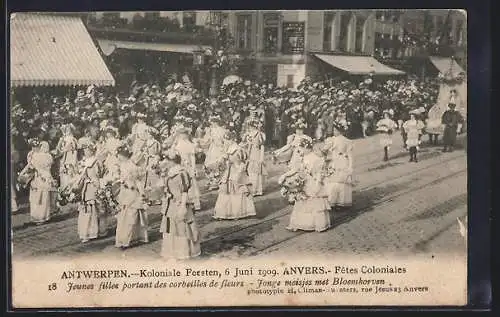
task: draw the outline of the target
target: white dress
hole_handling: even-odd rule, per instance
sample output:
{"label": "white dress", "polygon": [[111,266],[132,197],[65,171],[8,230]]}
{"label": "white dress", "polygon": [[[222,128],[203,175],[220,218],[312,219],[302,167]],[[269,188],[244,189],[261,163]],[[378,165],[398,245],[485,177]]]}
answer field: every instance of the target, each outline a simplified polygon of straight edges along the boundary
{"label": "white dress", "polygon": [[143,196],[143,185],[142,180],[144,176],[143,171],[130,161],[120,164],[120,179],[122,183],[118,197],[118,202],[120,206],[120,211],[117,216],[116,238],[115,243],[115,247],[127,247],[136,241],[148,242],[148,218],[145,210],[146,206]]}
{"label": "white dress", "polygon": [[405,122],[404,121],[403,127],[407,135],[406,144],[408,148],[413,147],[418,147],[420,143],[419,139],[421,134],[422,134],[422,130],[425,126],[423,122],[419,120],[409,120]]}
{"label": "white dress", "polygon": [[78,228],[78,235],[81,240],[89,240],[98,238],[99,232],[99,203],[97,197],[97,193],[100,187],[100,165],[95,156],[83,159],[81,175],[83,182],[83,187],[81,195],[81,201],[79,205]]}
{"label": "white dress", "polygon": [[56,150],[61,157],[59,164],[59,169],[60,187],[66,188],[71,182],[77,172],[77,142],[76,138],[71,135],[67,135],[62,137],[57,144]]}
{"label": "white dress", "polygon": [[30,206],[30,212],[31,220],[36,223],[42,223],[49,220],[53,211],[55,211],[57,192],[55,186],[55,181],[52,176],[50,171],[53,163],[53,158],[49,153],[35,152],[31,156],[31,164],[35,171],[35,175],[30,185],[30,192],[29,196]]}
{"label": "white dress", "polygon": [[306,140],[312,143],[312,139],[309,136],[305,135],[292,134],[287,137],[287,144],[280,149],[276,150],[275,155],[278,161],[283,162],[289,162],[288,167],[290,170],[297,169],[302,165],[302,162],[304,153],[303,149],[301,145],[302,140]]}
{"label": "white dress", "polygon": [[189,200],[194,206],[195,210],[199,210],[201,206],[200,205],[200,192],[197,179],[196,180],[195,173],[196,168],[195,163],[195,159],[196,147],[194,143],[186,140],[178,139],[173,148],[180,154],[181,158],[181,164],[185,169],[189,175],[191,179],[191,185],[189,191]]}
{"label": "white dress", "polygon": [[252,185],[251,190],[253,195],[263,195],[264,176],[268,174],[267,173],[264,164],[264,151],[265,135],[262,131],[254,130],[247,133],[244,138],[245,145],[248,156],[248,167],[249,181]]}
{"label": "white dress", "polygon": [[292,230],[317,231],[319,232],[327,230],[331,225],[329,211],[330,207],[327,199],[327,195],[324,189],[323,182],[324,160],[319,156],[313,152],[304,156],[303,163],[299,171],[305,181],[304,188],[305,198],[296,201],[292,211],[287,229]]}
{"label": "white dress", "polygon": [[377,123],[377,130],[380,134],[380,143],[382,147],[388,147],[392,145],[393,144],[392,135],[392,134],[396,127],[396,123],[392,120],[388,118],[380,119]]}
{"label": "white dress", "polygon": [[330,137],[325,144],[325,149],[329,157],[329,168],[334,173],[327,177],[325,181],[328,194],[328,201],[332,207],[336,206],[347,207],[352,205],[352,156],[353,146],[352,141],[343,136]]}
{"label": "white dress", "polygon": [[218,219],[238,219],[256,215],[256,211],[253,199],[249,189],[249,183],[245,160],[241,157],[245,156],[242,148],[229,155],[226,170],[222,177],[219,189],[219,194],[215,205],[213,218]]}

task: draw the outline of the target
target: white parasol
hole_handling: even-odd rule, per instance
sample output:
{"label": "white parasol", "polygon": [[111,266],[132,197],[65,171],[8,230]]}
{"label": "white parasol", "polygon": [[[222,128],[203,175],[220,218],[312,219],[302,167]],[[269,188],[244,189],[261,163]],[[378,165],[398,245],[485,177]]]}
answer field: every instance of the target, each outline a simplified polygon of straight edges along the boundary
{"label": "white parasol", "polygon": [[225,77],[223,81],[222,85],[230,85],[230,84],[242,82],[242,78],[236,75],[230,75],[226,77]]}

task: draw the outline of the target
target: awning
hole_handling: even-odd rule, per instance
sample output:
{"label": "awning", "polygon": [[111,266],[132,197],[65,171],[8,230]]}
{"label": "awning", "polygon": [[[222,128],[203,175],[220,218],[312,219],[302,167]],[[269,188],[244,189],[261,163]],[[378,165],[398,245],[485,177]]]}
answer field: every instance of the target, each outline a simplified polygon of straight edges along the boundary
{"label": "awning", "polygon": [[11,17],[10,24],[11,86],[54,86],[104,85],[115,85],[114,79],[107,67],[85,26],[79,17],[49,15],[45,14],[35,14],[17,13]]}
{"label": "awning", "polygon": [[454,60],[450,58],[442,57],[429,57],[430,60],[440,73],[445,74],[451,71],[452,78],[453,77],[457,77],[461,72],[465,73],[465,72],[458,63]]}
{"label": "awning", "polygon": [[203,46],[184,44],[176,44],[154,43],[140,42],[107,40],[103,39],[98,39],[97,41],[103,53],[107,56],[111,55],[116,49],[141,50],[157,51],[166,52],[172,52],[190,54],[201,49],[206,49],[210,46]]}
{"label": "awning", "polygon": [[394,69],[379,62],[375,58],[368,56],[355,56],[339,55],[335,55],[313,54],[318,58],[324,62],[336,68],[347,72],[352,75],[366,75],[370,74],[379,75],[404,75],[405,72],[398,70]]}

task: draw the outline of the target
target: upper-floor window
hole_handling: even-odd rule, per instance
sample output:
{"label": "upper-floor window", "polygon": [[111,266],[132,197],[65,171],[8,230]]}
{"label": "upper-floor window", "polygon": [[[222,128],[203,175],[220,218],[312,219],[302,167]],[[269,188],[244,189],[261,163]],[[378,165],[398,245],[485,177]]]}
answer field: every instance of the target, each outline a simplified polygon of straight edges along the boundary
{"label": "upper-floor window", "polygon": [[332,50],[332,39],[333,25],[335,14],[334,12],[325,12],[324,15],[323,37],[323,49],[324,51],[328,51]]}
{"label": "upper-floor window", "polygon": [[462,20],[458,20],[456,25],[455,36],[455,43],[458,45],[462,45],[463,43],[464,24]]}
{"label": "upper-floor window", "polygon": [[339,46],[339,50],[343,51],[347,51],[348,47],[349,33],[349,25],[351,18],[351,13],[343,13],[341,14],[340,25]]}
{"label": "upper-floor window", "polygon": [[182,18],[183,26],[189,28],[191,28],[195,26],[196,24],[196,12],[192,11],[184,11],[182,14]]}
{"label": "upper-floor window", "polygon": [[153,20],[161,18],[160,17],[160,12],[158,11],[154,12],[145,12],[145,16],[144,17],[149,20]]}
{"label": "upper-floor window", "polygon": [[283,25],[283,46],[282,44],[283,53],[288,54],[300,54],[304,52],[305,36],[305,22],[284,22]]}
{"label": "upper-floor window", "polygon": [[250,15],[238,15],[237,18],[237,47],[240,49],[250,49],[251,47],[251,26],[252,16]]}
{"label": "upper-floor window", "polygon": [[364,31],[364,27],[366,22],[366,18],[361,16],[360,16],[356,18],[356,31],[355,48],[355,52],[360,53],[363,51],[363,43]]}

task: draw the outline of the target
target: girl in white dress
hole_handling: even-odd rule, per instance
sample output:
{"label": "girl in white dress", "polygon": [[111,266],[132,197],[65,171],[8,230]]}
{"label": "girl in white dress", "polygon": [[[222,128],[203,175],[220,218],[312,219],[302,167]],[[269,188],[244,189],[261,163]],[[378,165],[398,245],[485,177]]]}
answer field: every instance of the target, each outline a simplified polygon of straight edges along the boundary
{"label": "girl in white dress", "polygon": [[303,142],[310,143],[312,144],[312,139],[308,136],[304,134],[305,123],[304,125],[298,126],[295,133],[288,136],[287,139],[287,144],[273,153],[273,160],[280,162],[288,162],[288,168],[291,170],[299,168],[302,163],[302,161],[304,154],[304,150],[302,146]]}
{"label": "girl in white dress", "polygon": [[136,241],[149,242],[148,231],[148,219],[145,211],[146,205],[146,199],[144,195],[144,184],[142,181],[144,178],[144,170],[136,166],[130,159],[131,153],[126,146],[121,146],[117,152],[120,163],[120,181],[121,185],[118,200],[120,212],[117,215],[117,221],[115,246],[121,248],[127,248]]}
{"label": "girl in white dress", "polygon": [[42,224],[50,220],[52,214],[56,209],[56,197],[57,199],[56,182],[51,173],[51,168],[54,160],[49,151],[49,145],[46,141],[42,141],[37,151],[32,152],[28,161],[28,169],[32,169],[34,172],[34,176],[30,184],[30,193],[29,197],[30,205],[30,215],[33,222],[38,225]]}
{"label": "girl in white dress", "polygon": [[61,129],[63,134],[58,143],[54,152],[56,156],[60,157],[59,168],[60,187],[64,188],[68,186],[77,173],[77,140],[73,134],[73,128],[71,124],[63,125]]}
{"label": "girl in white dress", "polygon": [[260,123],[258,119],[254,119],[249,122],[248,132],[243,138],[245,148],[248,155],[248,168],[249,180],[251,184],[251,189],[253,196],[259,196],[263,195],[263,190],[264,176],[267,175],[264,164],[264,153],[265,135],[259,128]]}
{"label": "girl in white dress", "polygon": [[393,142],[392,135],[397,126],[396,124],[392,119],[392,114],[391,110],[387,110],[383,112],[384,118],[378,121],[376,127],[377,125],[377,130],[380,134],[380,143],[384,150],[384,156],[383,160],[388,162],[389,158],[389,149]]}
{"label": "girl in white dress", "polygon": [[100,205],[98,198],[98,191],[100,187],[100,179],[102,170],[101,163],[97,160],[96,153],[96,145],[86,137],[79,140],[79,148],[83,149],[84,155],[81,164],[81,170],[76,183],[75,181],[76,188],[79,192],[81,189],[81,197],[78,209],[79,210],[78,223],[78,234],[82,243],[85,243],[92,239],[98,238],[99,234],[99,227]]}
{"label": "girl in white dress", "polygon": [[204,138],[201,141],[202,147],[208,147],[204,164],[208,180],[208,184],[209,190],[219,189],[218,183],[219,183],[225,155],[227,150],[227,136],[228,132],[220,123],[220,117],[216,116],[212,116],[210,121],[211,121],[210,125],[206,130]]}
{"label": "girl in white dress", "polygon": [[180,155],[181,159],[181,164],[189,175],[191,179],[191,185],[189,190],[188,201],[193,204],[196,211],[201,209],[200,196],[200,192],[197,180],[196,159],[195,157],[196,153],[196,146],[190,139],[189,130],[186,128],[179,128],[177,131],[178,136],[174,144],[173,149],[175,151]]}
{"label": "girl in white dress", "polygon": [[323,151],[327,154],[330,173],[325,182],[327,184],[326,188],[328,195],[328,200],[332,209],[339,209],[343,207],[350,207],[352,204],[352,190],[353,156],[352,158],[353,146],[352,141],[348,139],[343,135],[346,129],[341,125],[336,123],[333,130],[334,136],[329,138],[325,144]]}
{"label": "girl in white dress", "polygon": [[417,155],[418,150],[421,142],[420,140],[422,133],[422,129],[426,126],[422,121],[417,119],[417,114],[420,112],[415,110],[409,112],[410,119],[403,124],[403,128],[407,135],[406,141],[406,145],[410,153],[410,162],[418,162]]}
{"label": "girl in white dress", "polygon": [[303,145],[304,153],[303,162],[301,166],[296,169],[304,181],[303,195],[296,200],[290,217],[290,221],[287,229],[294,231],[300,230],[321,232],[327,230],[331,225],[329,211],[330,207],[327,199],[327,195],[324,189],[323,181],[324,175],[324,159],[312,151],[312,143],[307,142]]}
{"label": "girl in white dress", "polygon": [[162,201],[162,221],[160,227],[160,231],[163,235],[161,254],[162,258],[182,260],[199,256],[201,254],[200,239],[200,234],[196,224],[192,206],[188,201],[188,193],[191,182],[191,178],[188,171],[181,164],[181,156],[177,153],[173,151],[168,151],[165,159],[161,164],[160,168],[163,172],[162,179],[164,182],[164,197]]}
{"label": "girl in white dress", "polygon": [[255,205],[249,187],[249,183],[246,162],[246,153],[240,146],[233,142],[227,152],[227,167],[220,182],[219,194],[215,205],[213,219],[238,219],[256,215]]}

